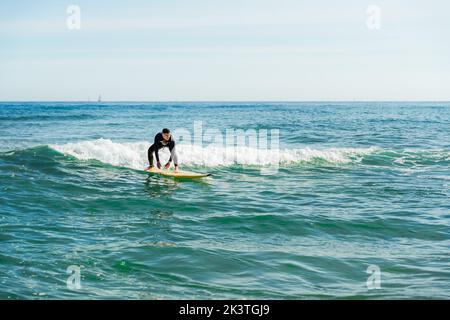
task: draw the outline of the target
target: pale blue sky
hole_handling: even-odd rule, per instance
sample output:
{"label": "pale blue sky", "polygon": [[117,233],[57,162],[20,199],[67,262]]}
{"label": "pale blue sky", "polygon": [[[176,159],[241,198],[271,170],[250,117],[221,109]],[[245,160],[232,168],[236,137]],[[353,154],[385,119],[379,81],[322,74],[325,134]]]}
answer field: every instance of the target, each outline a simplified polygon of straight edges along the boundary
{"label": "pale blue sky", "polygon": [[[294,0],[238,0],[82,1],[20,1],[0,1],[0,100],[95,100],[99,93],[107,101],[132,100],[156,101],[197,100],[220,101],[251,100],[450,100],[450,2],[442,0],[419,1],[397,0],[376,1],[352,0],[335,1],[329,0],[308,1]],[[66,26],[67,8],[72,3],[81,8],[81,30],[68,30]],[[369,5],[378,5],[381,10],[381,30],[369,30],[366,25],[367,15],[366,10]]]}

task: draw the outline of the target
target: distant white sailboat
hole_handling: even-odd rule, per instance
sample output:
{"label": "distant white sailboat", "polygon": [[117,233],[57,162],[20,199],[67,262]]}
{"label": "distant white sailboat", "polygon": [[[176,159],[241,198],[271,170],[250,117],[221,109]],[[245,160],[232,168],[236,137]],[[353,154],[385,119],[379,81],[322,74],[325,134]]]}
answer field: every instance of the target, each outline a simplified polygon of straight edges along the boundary
{"label": "distant white sailboat", "polygon": [[98,102],[101,102],[101,95],[99,95],[98,100]]}

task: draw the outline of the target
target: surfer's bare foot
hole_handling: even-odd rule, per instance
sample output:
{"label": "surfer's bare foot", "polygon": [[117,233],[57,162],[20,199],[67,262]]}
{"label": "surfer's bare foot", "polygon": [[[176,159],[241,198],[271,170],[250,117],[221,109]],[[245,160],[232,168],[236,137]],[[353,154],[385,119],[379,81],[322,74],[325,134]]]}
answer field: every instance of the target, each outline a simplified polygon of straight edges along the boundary
{"label": "surfer's bare foot", "polygon": [[152,169],[155,167],[153,166],[148,166],[145,170],[147,171]]}
{"label": "surfer's bare foot", "polygon": [[178,166],[175,166],[174,168],[174,172],[178,172]]}

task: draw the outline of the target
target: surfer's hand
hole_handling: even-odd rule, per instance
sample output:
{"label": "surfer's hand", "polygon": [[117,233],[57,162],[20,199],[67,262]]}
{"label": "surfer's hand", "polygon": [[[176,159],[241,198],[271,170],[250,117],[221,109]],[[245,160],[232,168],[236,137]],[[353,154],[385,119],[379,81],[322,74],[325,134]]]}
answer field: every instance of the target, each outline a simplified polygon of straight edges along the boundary
{"label": "surfer's hand", "polygon": [[157,168],[160,169],[161,169],[161,163],[159,162],[157,162]]}
{"label": "surfer's hand", "polygon": [[165,169],[169,169],[170,167],[170,162],[169,163],[168,161],[164,167]]}

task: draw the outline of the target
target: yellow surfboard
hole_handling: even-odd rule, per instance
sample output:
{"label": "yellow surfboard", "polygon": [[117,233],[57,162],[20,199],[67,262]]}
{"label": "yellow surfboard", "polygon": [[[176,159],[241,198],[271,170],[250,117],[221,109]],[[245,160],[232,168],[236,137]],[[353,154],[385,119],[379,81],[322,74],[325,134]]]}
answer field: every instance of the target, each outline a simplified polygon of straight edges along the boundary
{"label": "yellow surfboard", "polygon": [[211,175],[212,174],[206,173],[199,173],[187,171],[184,171],[180,170],[176,172],[171,170],[164,170],[154,167],[154,168],[144,171],[151,173],[158,174],[163,176],[179,178],[201,178],[206,177]]}

